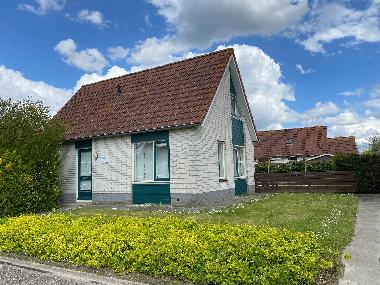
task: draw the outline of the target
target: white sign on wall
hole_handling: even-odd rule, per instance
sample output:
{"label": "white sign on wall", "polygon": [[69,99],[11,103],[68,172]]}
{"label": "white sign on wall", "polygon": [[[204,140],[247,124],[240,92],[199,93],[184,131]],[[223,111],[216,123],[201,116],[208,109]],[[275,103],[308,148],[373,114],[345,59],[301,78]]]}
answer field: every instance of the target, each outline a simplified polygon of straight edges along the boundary
{"label": "white sign on wall", "polygon": [[108,156],[104,155],[100,155],[98,159],[99,159],[99,162],[103,164],[107,164],[108,162]]}

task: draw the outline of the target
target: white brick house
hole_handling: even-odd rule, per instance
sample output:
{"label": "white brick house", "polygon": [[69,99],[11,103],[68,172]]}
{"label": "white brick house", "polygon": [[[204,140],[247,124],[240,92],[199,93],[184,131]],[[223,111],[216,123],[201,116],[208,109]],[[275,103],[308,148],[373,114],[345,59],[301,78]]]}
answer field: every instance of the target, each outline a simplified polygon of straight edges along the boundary
{"label": "white brick house", "polygon": [[62,185],[64,192],[61,201],[68,202],[87,200],[95,202],[156,203],[170,203],[174,205],[199,204],[209,204],[254,190],[254,153],[253,142],[257,140],[255,127],[232,48],[174,63],[83,86],[58,113],[57,117],[65,121],[68,126],[62,150]]}

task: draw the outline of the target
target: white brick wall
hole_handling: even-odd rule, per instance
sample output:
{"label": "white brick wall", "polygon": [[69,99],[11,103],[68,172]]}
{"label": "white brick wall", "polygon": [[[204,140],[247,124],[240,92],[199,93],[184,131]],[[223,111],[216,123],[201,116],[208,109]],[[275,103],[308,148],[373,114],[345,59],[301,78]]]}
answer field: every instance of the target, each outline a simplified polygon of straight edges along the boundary
{"label": "white brick wall", "polygon": [[[232,139],[231,101],[229,92],[230,76],[229,70],[227,71],[223,78],[203,126],[184,130],[180,129],[170,131],[171,165],[171,193],[203,193],[207,192],[234,188],[233,148]],[[247,181],[248,185],[254,185],[254,150],[246,122],[243,117],[245,135],[246,165]],[[226,144],[225,156],[226,166],[226,175],[227,181],[219,182],[218,153],[218,141],[224,141]]]}
{"label": "white brick wall", "polygon": [[[117,137],[97,138],[92,140],[92,153],[93,157],[92,164],[93,170],[92,174],[93,186],[93,193],[117,193],[122,192],[127,193],[131,193],[132,173],[132,151],[131,136],[115,136]],[[108,163],[101,163],[100,156],[104,156],[108,158]],[[98,159],[95,158],[97,154]]]}
{"label": "white brick wall", "polygon": [[75,143],[64,143],[61,149],[61,156],[62,162],[60,171],[61,173],[61,184],[65,195],[71,195],[72,199],[76,199],[77,179],[77,156],[75,147]]}

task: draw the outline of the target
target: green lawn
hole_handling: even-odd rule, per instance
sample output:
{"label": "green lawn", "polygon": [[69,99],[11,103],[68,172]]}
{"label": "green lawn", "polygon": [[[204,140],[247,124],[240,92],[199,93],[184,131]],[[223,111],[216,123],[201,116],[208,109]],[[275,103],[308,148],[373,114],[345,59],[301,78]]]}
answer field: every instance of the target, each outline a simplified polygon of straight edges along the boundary
{"label": "green lawn", "polygon": [[154,210],[116,210],[100,208],[82,208],[71,210],[71,213],[77,215],[90,215],[99,214],[125,216],[148,217],[171,215],[182,218],[193,218],[199,221],[218,223],[249,224],[260,226],[270,226],[278,228],[284,228],[300,232],[311,231],[317,234],[321,241],[324,245],[336,250],[341,250],[350,242],[353,232],[358,201],[357,197],[353,195],[340,194],[292,193],[278,194],[255,201],[218,210],[209,209],[193,213],[168,212],[158,207]]}

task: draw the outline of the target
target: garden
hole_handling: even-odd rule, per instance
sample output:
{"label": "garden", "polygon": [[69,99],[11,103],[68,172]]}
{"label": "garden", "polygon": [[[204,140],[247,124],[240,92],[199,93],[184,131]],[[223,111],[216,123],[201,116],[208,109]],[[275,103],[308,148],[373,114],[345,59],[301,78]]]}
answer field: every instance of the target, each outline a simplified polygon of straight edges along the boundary
{"label": "garden", "polygon": [[[342,251],[352,238],[358,200],[357,196],[346,194],[314,194],[310,193],[294,194],[276,194],[221,209],[210,208],[197,211],[175,211],[171,208],[158,206],[150,210],[137,207],[129,210],[89,207],[80,209],[56,211],[61,193],[59,172],[60,164],[60,144],[63,138],[64,125],[50,116],[49,110],[40,103],[27,101],[13,102],[0,99],[0,254],[14,254],[79,266],[101,269],[106,268],[118,273],[138,273],[159,278],[172,278],[200,284],[320,284],[336,279],[339,274]],[[354,167],[361,189],[371,190],[378,182],[376,173],[369,168],[379,162],[375,156],[369,155],[334,161],[334,167]]]}

